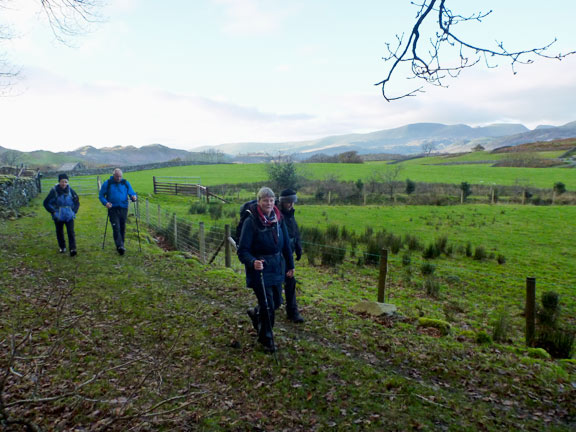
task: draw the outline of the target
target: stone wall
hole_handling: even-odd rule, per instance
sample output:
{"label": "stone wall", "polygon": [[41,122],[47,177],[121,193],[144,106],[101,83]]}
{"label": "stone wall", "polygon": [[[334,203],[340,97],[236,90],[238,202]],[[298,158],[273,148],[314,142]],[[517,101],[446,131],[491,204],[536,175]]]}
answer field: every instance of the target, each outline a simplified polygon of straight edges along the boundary
{"label": "stone wall", "polygon": [[[174,161],[169,162],[163,162],[139,165],[121,166],[123,165],[118,166],[124,173],[131,172],[164,168],[171,167],[195,165],[203,165],[214,164],[209,162]],[[110,175],[111,177],[114,167],[108,167],[104,168],[97,168],[78,170],[67,172],[68,176],[104,175]],[[41,175],[45,178],[57,177],[63,171],[44,171]]]}
{"label": "stone wall", "polygon": [[19,208],[28,204],[30,200],[37,196],[39,192],[38,183],[36,179],[32,178],[14,178],[8,177],[0,179],[0,218],[17,217]]}

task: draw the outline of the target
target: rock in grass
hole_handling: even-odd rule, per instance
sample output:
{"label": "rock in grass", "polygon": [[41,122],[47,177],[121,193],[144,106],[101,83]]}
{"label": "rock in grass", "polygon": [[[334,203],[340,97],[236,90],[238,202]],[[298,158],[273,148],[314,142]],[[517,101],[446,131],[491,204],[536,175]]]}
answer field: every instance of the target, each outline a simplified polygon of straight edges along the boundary
{"label": "rock in grass", "polygon": [[353,311],[361,313],[367,313],[374,316],[378,316],[385,315],[390,316],[395,314],[397,310],[396,306],[392,304],[380,303],[376,302],[364,301],[353,306],[352,309]]}

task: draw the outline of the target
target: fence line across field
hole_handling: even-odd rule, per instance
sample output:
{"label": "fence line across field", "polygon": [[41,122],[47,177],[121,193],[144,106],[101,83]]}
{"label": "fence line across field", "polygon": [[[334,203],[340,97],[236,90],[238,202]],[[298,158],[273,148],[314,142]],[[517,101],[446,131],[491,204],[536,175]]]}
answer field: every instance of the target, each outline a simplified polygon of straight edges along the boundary
{"label": "fence line across field", "polygon": [[[195,222],[178,217],[175,213],[171,213],[165,210],[158,204],[154,212],[150,207],[150,203],[147,198],[145,216],[147,226],[162,236],[173,248],[196,255],[202,264],[216,263],[239,272],[243,271],[243,265],[236,259],[232,260],[232,254],[236,252],[237,246],[231,235],[231,228],[228,223],[223,227],[219,225],[206,225],[203,221]],[[304,245],[309,244],[322,248],[326,251],[334,251],[341,254],[342,252],[349,257],[359,256],[372,258],[375,265],[370,267],[378,268],[377,287],[377,300],[382,303],[390,296],[389,287],[391,280],[390,274],[394,275],[396,281],[400,280],[405,266],[400,257],[390,257],[387,249],[382,248],[380,254],[376,254],[335,246],[303,242]],[[481,275],[495,278],[498,282],[521,286],[523,279],[516,276],[489,272]],[[525,308],[534,308],[535,277],[527,277],[526,282],[527,291]],[[438,270],[450,270],[458,274],[466,274],[476,278],[480,275],[477,271],[450,266],[440,266]],[[526,316],[526,343],[532,343],[533,311],[527,311]],[[416,257],[416,265],[421,265],[428,261]],[[545,283],[548,286],[562,287],[558,283]],[[390,272],[391,268],[398,271]]]}

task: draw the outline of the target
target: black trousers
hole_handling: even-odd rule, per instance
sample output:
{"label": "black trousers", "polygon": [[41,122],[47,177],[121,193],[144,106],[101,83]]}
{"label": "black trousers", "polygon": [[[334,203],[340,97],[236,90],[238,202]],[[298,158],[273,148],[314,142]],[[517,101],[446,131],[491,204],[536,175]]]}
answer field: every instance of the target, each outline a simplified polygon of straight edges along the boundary
{"label": "black trousers", "polygon": [[113,231],[113,235],[116,248],[124,247],[124,243],[126,227],[126,223],[128,214],[128,209],[120,207],[113,207],[108,210],[109,218]]}
{"label": "black trousers", "polygon": [[64,227],[65,225],[68,237],[69,249],[74,251],[76,248],[75,234],[74,225],[74,220],[69,221],[65,222],[54,220],[55,225],[56,229],[56,233],[58,244],[60,249],[65,249],[66,245],[64,234]]}
{"label": "black trousers", "polygon": [[[264,290],[261,284],[259,287],[253,289],[258,301],[257,311],[260,325],[260,329],[258,339],[263,345],[270,345],[273,339],[272,330],[274,326],[275,318],[275,310],[279,308],[282,302],[281,288],[274,286],[266,286]],[[266,299],[268,304],[268,311],[266,308]]]}
{"label": "black trousers", "polygon": [[284,286],[284,290],[286,303],[286,312],[288,317],[292,317],[298,313],[298,310],[296,298],[296,280],[294,277],[290,278],[285,276]]}

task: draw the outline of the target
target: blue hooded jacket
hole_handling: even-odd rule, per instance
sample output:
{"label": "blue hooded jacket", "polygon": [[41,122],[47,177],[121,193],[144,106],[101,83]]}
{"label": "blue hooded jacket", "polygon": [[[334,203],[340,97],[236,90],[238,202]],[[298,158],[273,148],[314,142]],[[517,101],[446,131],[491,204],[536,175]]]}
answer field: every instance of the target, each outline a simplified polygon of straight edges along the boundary
{"label": "blue hooded jacket", "polygon": [[80,206],[78,194],[68,185],[63,189],[57,184],[56,184],[45,199],[43,203],[46,210],[51,213],[54,220],[62,222],[67,222],[75,219],[75,216]]}
{"label": "blue hooded jacket", "polygon": [[115,182],[113,176],[112,176],[103,183],[99,192],[99,201],[105,206],[109,201],[115,207],[128,208],[129,200],[132,196],[137,196],[130,184],[127,180],[123,179],[119,182]]}

